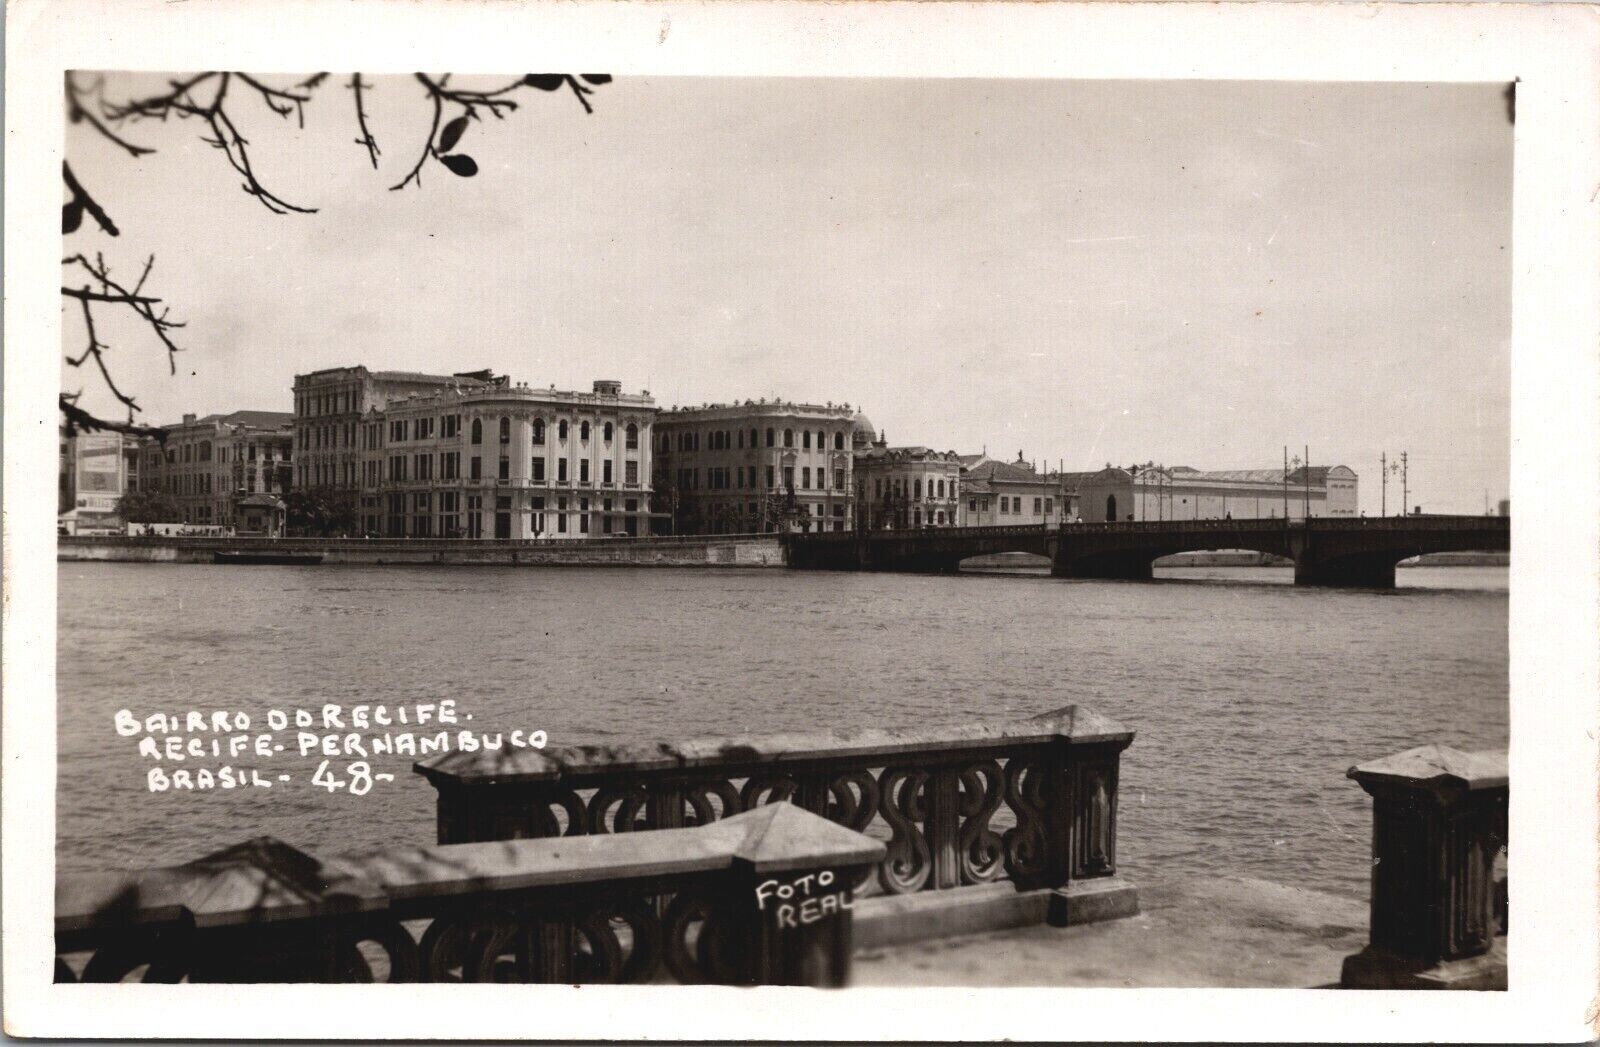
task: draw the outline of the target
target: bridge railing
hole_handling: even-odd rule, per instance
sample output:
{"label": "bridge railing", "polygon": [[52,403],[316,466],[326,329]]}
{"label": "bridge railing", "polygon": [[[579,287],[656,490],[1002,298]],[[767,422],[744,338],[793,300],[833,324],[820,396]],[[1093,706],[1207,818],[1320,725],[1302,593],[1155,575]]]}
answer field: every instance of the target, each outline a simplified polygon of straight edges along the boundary
{"label": "bridge railing", "polygon": [[905,894],[1010,880],[1020,888],[1059,888],[1115,874],[1119,754],[1132,742],[1134,732],[1081,706],[1069,706],[1029,720],[936,730],[784,735],[639,746],[589,746],[449,754],[415,765],[437,790],[437,830],[440,843],[621,833],[704,824],[786,800],[847,828],[885,839],[887,851],[871,874],[885,894]]}
{"label": "bridge railing", "polygon": [[1507,986],[1504,938],[1508,926],[1507,882],[1503,872],[1508,825],[1509,778],[1505,751],[1469,753],[1432,744],[1352,767],[1348,773],[1374,800],[1369,946],[1344,961],[1342,985],[1352,988],[1436,988],[1503,989]]}
{"label": "bridge railing", "polygon": [[1054,533],[1055,525],[1038,524],[1034,525],[1006,525],[971,527],[953,527],[933,526],[921,528],[894,528],[876,529],[865,532],[826,532],[817,534],[799,533],[787,536],[791,541],[803,543],[846,543],[864,540],[882,540],[927,538],[931,539],[1031,536]]}
{"label": "bridge railing", "polygon": [[1015,536],[1106,534],[1157,534],[1261,531],[1265,529],[1332,532],[1389,531],[1509,531],[1509,517],[1435,516],[1356,517],[1319,517],[1288,519],[1281,517],[1254,517],[1086,522],[1078,523],[968,527],[935,527],[875,530],[863,533],[854,532],[787,535],[787,540],[802,543],[849,543],[865,538],[877,540],[922,538],[932,540]]}
{"label": "bridge railing", "polygon": [[[652,981],[663,967],[680,982],[841,985],[849,979],[851,919],[850,882],[885,853],[883,844],[788,805],[773,805],[700,828],[557,840],[388,848],[322,860],[271,838],[259,838],[176,868],[60,877],[56,895],[56,981],[200,981],[219,982],[510,981],[560,983]],[[808,877],[803,901],[791,887]]]}

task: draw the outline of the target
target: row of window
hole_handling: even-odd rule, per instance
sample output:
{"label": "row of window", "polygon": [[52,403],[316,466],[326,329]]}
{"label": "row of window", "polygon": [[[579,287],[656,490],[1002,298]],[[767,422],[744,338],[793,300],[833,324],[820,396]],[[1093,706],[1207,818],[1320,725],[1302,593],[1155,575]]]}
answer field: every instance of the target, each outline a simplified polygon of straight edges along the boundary
{"label": "row of window", "polygon": [[[387,443],[392,445],[405,442],[455,438],[460,431],[460,415],[452,414],[437,418],[391,419],[388,424]],[[363,449],[378,449],[384,445],[379,441],[382,433],[381,422],[364,426]],[[531,443],[543,446],[546,442],[546,421],[535,418],[531,424]],[[472,445],[481,445],[484,441],[484,419],[473,418],[470,425],[469,438]],[[639,426],[631,422],[624,427],[625,448],[632,449],[639,448]],[[511,418],[503,416],[498,419],[498,440],[502,445],[511,443]],[[611,444],[615,438],[615,424],[607,420],[600,426],[602,443]],[[589,443],[592,435],[592,424],[585,419],[577,424],[580,443]],[[563,418],[556,423],[557,439],[564,442],[569,439],[571,423]]]}
{"label": "row of window", "polygon": [[[430,481],[434,478],[435,455],[427,453],[411,455],[391,455],[383,478],[393,482]],[[439,480],[460,479],[460,452],[445,452],[438,455]],[[529,479],[534,483],[544,483],[547,478],[547,461],[541,456],[530,459]],[[380,480],[378,461],[364,462],[363,484],[374,487]],[[626,484],[639,483],[639,462],[630,460],[624,463],[623,477]],[[472,456],[468,461],[468,478],[474,480],[483,479],[483,465],[481,456]],[[613,460],[606,459],[601,462],[601,484],[615,483]],[[556,461],[556,480],[563,483],[569,480],[569,459],[559,457]],[[591,483],[591,461],[584,459],[578,462],[578,481],[583,484]],[[498,479],[509,480],[511,459],[506,454],[498,458]]]}
{"label": "row of window", "polygon": [[344,423],[313,426],[298,426],[296,440],[302,450],[349,449],[354,448],[356,443],[356,422],[346,422]]}
{"label": "row of window", "polygon": [[[1023,514],[1025,499],[1021,496],[1000,496],[998,512],[1002,514]],[[1054,512],[1054,499],[1050,497],[1033,497],[1032,502],[1032,515],[1042,515],[1047,517]],[[989,498],[968,498],[968,512],[986,512],[989,508]]]}
{"label": "row of window", "polygon": [[[468,496],[465,518],[459,515],[459,506],[454,492],[444,492],[436,516],[428,493],[414,494],[408,503],[406,495],[392,494],[387,501],[386,533],[395,537],[485,537],[483,496]],[[592,519],[598,519],[600,534],[638,533],[639,499],[627,499],[622,502],[620,518],[615,500],[606,497],[595,506],[589,498],[568,499],[558,498],[547,519],[545,498],[534,498],[530,507],[521,511],[534,534],[590,533]],[[502,496],[496,499],[492,518],[495,538],[511,538],[511,516],[513,511],[510,498]],[[363,527],[371,531],[378,530],[380,518],[378,514],[364,514]]]}
{"label": "row of window", "polygon": [[[889,477],[886,485],[884,477],[874,477],[874,497],[880,499],[891,493],[904,499],[908,495],[906,477]],[[948,483],[942,478],[935,480],[930,478],[927,483],[927,498],[932,499],[957,498],[957,482],[951,479]],[[922,501],[924,486],[921,476],[912,479],[910,497],[914,500]]]}
{"label": "row of window", "polygon": [[183,496],[200,496],[231,491],[238,493],[281,493],[285,486],[274,473],[268,472],[260,475],[251,472],[231,474],[194,473],[144,477],[138,486],[147,491],[164,491],[169,494]]}
{"label": "row of window", "polygon": [[[725,467],[711,467],[706,470],[706,490],[718,490],[758,488],[757,480],[759,476],[756,466],[738,466],[731,471]],[[799,486],[796,487],[796,467],[788,466],[783,468],[783,489],[828,490],[828,472],[822,467],[799,467]],[[701,470],[697,468],[679,468],[676,473],[678,487],[682,490],[697,490],[701,488]],[[846,489],[845,469],[833,469],[833,489],[840,492]],[[765,467],[765,487],[772,490],[776,485],[776,467],[769,465]]]}
{"label": "row of window", "polygon": [[353,486],[355,482],[355,463],[347,460],[339,463],[313,463],[309,465],[302,463],[297,470],[297,482],[302,487],[339,486]]}
{"label": "row of window", "polygon": [[301,417],[348,413],[357,411],[356,394],[355,390],[341,390],[332,392],[314,393],[303,393],[296,396],[295,414]]}
{"label": "row of window", "polygon": [[[163,464],[180,464],[212,462],[213,456],[213,443],[209,440],[203,440],[196,443],[185,443],[180,446],[169,446],[162,450],[154,450],[147,457],[147,466],[158,467]],[[266,461],[273,461],[275,452],[279,460],[287,462],[292,458],[289,443],[261,443],[250,442],[245,445],[245,461],[255,462],[259,456]],[[216,448],[216,460],[221,463],[229,462],[229,449],[227,445]]]}
{"label": "row of window", "polygon": [[[706,450],[757,449],[760,445],[760,431],[756,428],[749,428],[747,443],[745,430],[715,430],[707,433]],[[663,432],[659,447],[664,452],[672,451],[674,441],[679,452],[692,452],[701,450],[701,435],[699,431],[684,430],[676,433]],[[813,431],[803,429],[799,435],[801,450],[813,450]],[[796,434],[794,429],[784,429],[781,434],[783,448],[795,448]],[[843,431],[835,431],[832,437],[833,450],[845,450],[846,437]],[[828,435],[819,429],[814,435],[816,450],[827,450]],[[769,448],[777,446],[778,431],[770,427],[765,430],[765,446]]]}
{"label": "row of window", "polygon": [[[544,420],[535,418],[531,424],[531,442],[535,445],[544,445],[546,441],[546,424]],[[636,450],[639,446],[639,429],[636,423],[629,422],[625,428],[625,448]],[[499,443],[510,444],[511,420],[507,417],[500,417],[498,423]],[[470,439],[471,444],[481,444],[483,440],[482,418],[472,420]],[[616,436],[613,422],[607,421],[600,426],[602,443],[611,444]],[[578,435],[580,443],[587,443],[591,440],[592,430],[590,421],[584,420],[578,423]],[[570,424],[565,418],[556,422],[557,440],[564,441],[569,440]]]}

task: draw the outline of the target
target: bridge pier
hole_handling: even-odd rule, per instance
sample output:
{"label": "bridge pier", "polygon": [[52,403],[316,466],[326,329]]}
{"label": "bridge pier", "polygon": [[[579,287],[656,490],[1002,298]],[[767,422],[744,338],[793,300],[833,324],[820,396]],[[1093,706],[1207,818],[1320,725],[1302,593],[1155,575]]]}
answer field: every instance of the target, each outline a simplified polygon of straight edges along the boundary
{"label": "bridge pier", "polygon": [[1330,560],[1324,560],[1303,554],[1296,559],[1295,584],[1299,586],[1382,589],[1394,589],[1396,562],[1386,557],[1347,557]]}

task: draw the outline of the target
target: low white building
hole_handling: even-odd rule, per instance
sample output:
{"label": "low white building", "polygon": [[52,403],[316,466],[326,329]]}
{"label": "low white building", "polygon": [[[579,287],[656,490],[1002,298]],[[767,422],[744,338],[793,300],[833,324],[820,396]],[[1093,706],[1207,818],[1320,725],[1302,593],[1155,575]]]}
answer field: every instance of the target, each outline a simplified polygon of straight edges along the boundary
{"label": "low white building", "polygon": [[1076,513],[1085,522],[1245,518],[1358,517],[1358,474],[1344,465],[1280,469],[1203,471],[1187,467],[1107,467],[1097,472],[1066,474],[1062,481]]}

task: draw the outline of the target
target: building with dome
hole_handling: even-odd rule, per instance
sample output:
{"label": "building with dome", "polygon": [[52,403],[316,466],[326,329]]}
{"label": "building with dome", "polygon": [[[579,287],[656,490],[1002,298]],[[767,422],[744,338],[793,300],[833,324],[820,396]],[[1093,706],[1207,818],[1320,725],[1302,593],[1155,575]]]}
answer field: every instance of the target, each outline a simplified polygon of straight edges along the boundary
{"label": "building with dome", "polygon": [[659,414],[655,427],[655,481],[658,509],[671,515],[673,534],[714,534],[794,532],[842,532],[854,527],[853,457],[865,418],[846,404],[817,405],[762,399],[731,403],[672,408]]}
{"label": "building with dome", "polygon": [[879,435],[877,430],[864,412],[858,412],[852,421],[851,440],[851,447],[853,452],[862,452],[872,447],[878,440]]}

